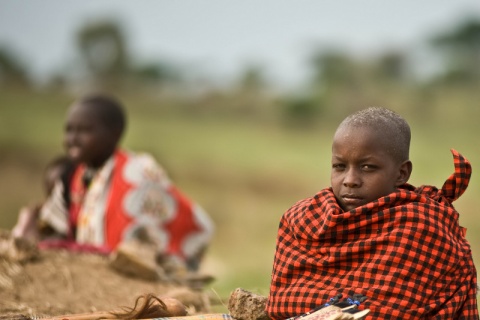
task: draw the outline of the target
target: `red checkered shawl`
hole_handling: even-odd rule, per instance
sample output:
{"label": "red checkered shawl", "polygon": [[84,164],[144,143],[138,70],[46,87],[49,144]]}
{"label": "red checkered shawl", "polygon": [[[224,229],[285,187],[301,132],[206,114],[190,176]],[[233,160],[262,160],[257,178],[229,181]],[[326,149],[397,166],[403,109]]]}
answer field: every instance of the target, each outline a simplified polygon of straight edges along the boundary
{"label": "red checkered shawl", "polygon": [[326,302],[330,298],[340,293],[345,297],[358,293],[369,297],[360,307],[371,309],[367,319],[478,319],[476,296],[476,271],[471,254],[471,249],[465,237],[465,229],[458,225],[459,215],[451,204],[466,190],[471,174],[471,167],[468,161],[453,149],[455,170],[440,190],[431,186],[414,187],[408,184],[393,193],[345,213],[338,205],[331,188],[324,189],[313,197],[298,202],[283,215],[279,229],[269,297],[266,309],[271,318],[284,319],[304,313]]}

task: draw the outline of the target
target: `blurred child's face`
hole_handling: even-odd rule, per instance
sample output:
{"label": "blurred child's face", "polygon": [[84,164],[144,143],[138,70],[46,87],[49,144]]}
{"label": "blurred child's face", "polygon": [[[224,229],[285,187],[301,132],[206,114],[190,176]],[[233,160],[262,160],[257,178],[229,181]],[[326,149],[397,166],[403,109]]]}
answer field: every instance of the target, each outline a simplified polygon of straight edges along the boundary
{"label": "blurred child's face", "polygon": [[345,212],[368,203],[395,191],[397,187],[407,182],[411,169],[410,160],[400,164],[387,152],[388,142],[386,136],[367,127],[355,127],[347,126],[337,130],[333,141],[332,154],[331,184],[338,203]]}
{"label": "blurred child's face", "polygon": [[100,119],[97,111],[95,111],[93,106],[79,104],[75,104],[70,107],[67,117],[64,136],[64,144],[69,158],[78,163],[84,163],[92,167],[99,167],[111,156],[115,149],[118,139],[114,132],[107,127]]}

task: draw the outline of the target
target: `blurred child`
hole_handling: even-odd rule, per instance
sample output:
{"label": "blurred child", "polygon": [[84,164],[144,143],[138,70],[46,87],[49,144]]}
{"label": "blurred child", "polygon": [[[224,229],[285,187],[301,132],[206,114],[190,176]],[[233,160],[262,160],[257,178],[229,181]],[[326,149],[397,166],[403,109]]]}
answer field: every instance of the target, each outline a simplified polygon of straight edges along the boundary
{"label": "blurred child", "polygon": [[[43,202],[33,206],[21,208],[16,225],[12,229],[11,234],[13,237],[20,238],[25,238],[34,241],[38,241],[44,236],[48,234],[48,226],[40,224],[38,219]],[[66,177],[72,165],[71,161],[65,156],[58,156],[48,163],[43,174],[43,188],[46,199],[50,196],[56,182],[62,180],[62,177]]]}
{"label": "blurred child", "polygon": [[197,270],[203,255],[211,239],[213,231],[213,222],[200,206],[185,196],[170,180],[165,172],[149,154],[131,152],[120,147],[120,141],[126,126],[126,115],[120,102],[112,97],[104,95],[91,95],[74,102],[68,109],[64,135],[64,145],[69,159],[75,164],[71,176],[65,181],[57,181],[49,197],[41,209],[40,220],[46,223],[73,245],[109,252],[114,250],[123,242],[134,239],[141,238],[155,245],[159,256],[174,257],[184,263],[191,270]]}

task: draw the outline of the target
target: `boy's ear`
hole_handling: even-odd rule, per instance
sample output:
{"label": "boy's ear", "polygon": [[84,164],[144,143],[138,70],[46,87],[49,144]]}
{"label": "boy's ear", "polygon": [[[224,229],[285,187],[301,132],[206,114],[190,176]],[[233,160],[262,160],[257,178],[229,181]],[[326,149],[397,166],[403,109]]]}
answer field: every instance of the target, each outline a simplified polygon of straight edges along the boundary
{"label": "boy's ear", "polygon": [[399,174],[396,184],[397,187],[402,185],[406,183],[409,179],[413,168],[412,163],[410,160],[406,160],[400,165],[399,170]]}

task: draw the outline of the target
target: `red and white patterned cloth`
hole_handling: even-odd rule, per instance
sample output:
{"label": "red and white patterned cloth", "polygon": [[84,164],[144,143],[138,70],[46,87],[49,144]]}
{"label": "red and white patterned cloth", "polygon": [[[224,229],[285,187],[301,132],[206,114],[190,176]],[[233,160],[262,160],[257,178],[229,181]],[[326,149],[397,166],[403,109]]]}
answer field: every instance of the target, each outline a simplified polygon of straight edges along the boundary
{"label": "red and white patterned cloth", "polygon": [[272,319],[286,319],[306,312],[326,302],[330,298],[340,293],[344,295],[363,294],[369,298],[359,307],[371,309],[366,319],[470,319],[478,319],[477,300],[477,277],[469,243],[465,238],[466,230],[458,225],[459,215],[452,204],[467,188],[471,174],[471,164],[453,149],[455,170],[440,190],[431,186],[414,187],[407,184],[393,193],[350,211],[344,212],[338,205],[331,188],[324,189],[313,197],[299,201],[284,214],[280,222],[269,297],[266,310]]}
{"label": "red and white patterned cloth", "polygon": [[88,187],[83,184],[83,177],[86,170],[84,165],[77,166],[69,182],[69,196],[70,202],[67,206],[64,200],[64,184],[60,181],[56,184],[51,195],[42,208],[40,218],[55,228],[59,233],[68,235],[75,245],[83,245],[87,248],[95,247],[108,252],[115,249],[122,241],[132,239],[140,232],[149,236],[151,241],[157,243],[159,252],[174,255],[182,259],[187,260],[195,256],[208,245],[213,234],[214,224],[200,206],[185,196],[169,179],[163,170],[150,155],[118,150],[94,175]]}

